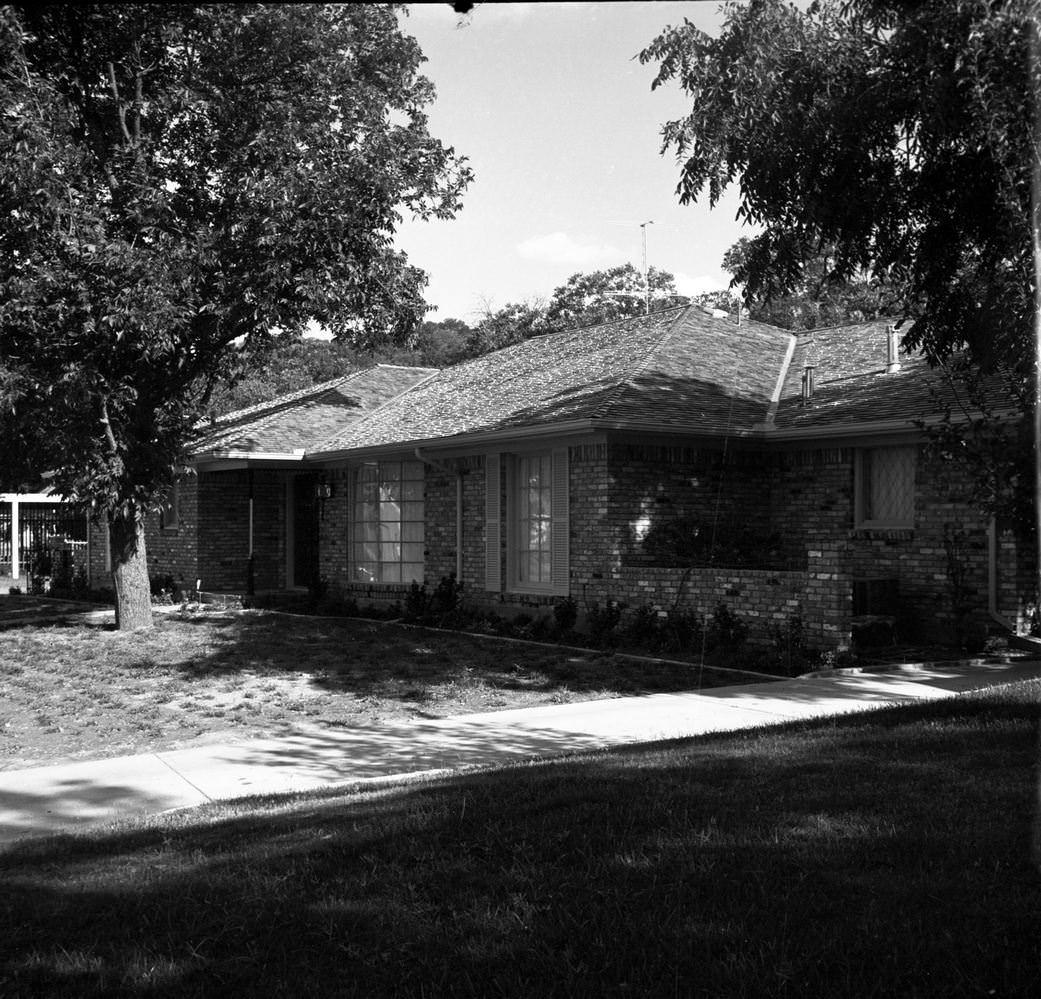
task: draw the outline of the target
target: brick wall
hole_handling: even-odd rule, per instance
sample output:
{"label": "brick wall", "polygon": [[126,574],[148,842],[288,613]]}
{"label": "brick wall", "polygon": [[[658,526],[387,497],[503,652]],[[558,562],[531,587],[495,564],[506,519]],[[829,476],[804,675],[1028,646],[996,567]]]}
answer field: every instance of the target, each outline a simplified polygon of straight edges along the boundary
{"label": "brick wall", "polygon": [[325,476],[332,489],[332,496],[319,509],[319,578],[329,586],[344,586],[347,582],[348,548],[348,526],[350,491],[350,479],[348,469],[346,465],[325,471]]}
{"label": "brick wall", "polygon": [[161,528],[159,515],[150,515],[145,522],[145,542],[150,576],[153,581],[161,577],[172,576],[176,588],[194,588],[199,568],[199,514],[200,478],[196,475],[184,475],[178,479],[178,524],[176,528]]}
{"label": "brick wall", "polygon": [[1009,529],[1003,528],[996,533],[997,563],[996,594],[997,610],[1005,619],[1012,623],[1017,634],[1029,634],[1036,619],[1038,604],[1037,546],[1033,538],[1021,536]]}

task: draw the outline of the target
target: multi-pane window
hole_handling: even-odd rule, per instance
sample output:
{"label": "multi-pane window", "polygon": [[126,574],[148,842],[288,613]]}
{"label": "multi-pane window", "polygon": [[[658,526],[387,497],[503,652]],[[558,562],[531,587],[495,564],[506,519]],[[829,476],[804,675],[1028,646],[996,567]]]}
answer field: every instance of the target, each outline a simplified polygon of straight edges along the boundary
{"label": "multi-pane window", "polygon": [[538,586],[549,585],[552,579],[552,463],[550,454],[517,456],[515,470],[515,560],[517,583]]}
{"label": "multi-pane window", "polygon": [[857,508],[857,522],[863,526],[913,527],[914,521],[914,494],[916,451],[915,447],[886,447],[861,450],[858,455]]}
{"label": "multi-pane window", "polygon": [[353,515],[352,573],[355,581],[381,583],[423,582],[424,560],[424,465],[418,461],[365,463],[357,471],[354,490]]}

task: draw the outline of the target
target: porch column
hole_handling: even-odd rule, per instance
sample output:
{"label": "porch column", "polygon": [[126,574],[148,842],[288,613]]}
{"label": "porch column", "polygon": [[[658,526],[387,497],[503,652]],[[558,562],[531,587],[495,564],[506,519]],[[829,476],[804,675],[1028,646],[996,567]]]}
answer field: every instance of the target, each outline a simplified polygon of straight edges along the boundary
{"label": "porch column", "polygon": [[12,578],[16,583],[20,576],[20,535],[19,512],[19,500],[17,495],[11,495],[11,572]]}

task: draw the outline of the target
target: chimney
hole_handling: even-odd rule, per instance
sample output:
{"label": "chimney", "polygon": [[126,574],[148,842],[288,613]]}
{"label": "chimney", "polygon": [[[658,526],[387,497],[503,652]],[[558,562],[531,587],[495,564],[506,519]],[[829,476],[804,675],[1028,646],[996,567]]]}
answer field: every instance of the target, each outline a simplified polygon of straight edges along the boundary
{"label": "chimney", "polygon": [[802,377],[802,405],[806,406],[810,404],[814,393],[814,365],[805,365]]}
{"label": "chimney", "polygon": [[889,324],[886,329],[887,360],[886,373],[891,374],[898,372],[901,367],[899,356],[899,351],[898,340],[895,326]]}

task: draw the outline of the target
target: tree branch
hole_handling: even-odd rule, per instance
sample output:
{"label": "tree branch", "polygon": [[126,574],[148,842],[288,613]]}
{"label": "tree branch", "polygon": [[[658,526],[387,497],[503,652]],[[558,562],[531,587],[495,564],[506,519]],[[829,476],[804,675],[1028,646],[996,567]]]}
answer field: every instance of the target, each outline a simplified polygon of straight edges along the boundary
{"label": "tree branch", "polygon": [[120,98],[113,62],[109,61],[107,65],[109,85],[116,107],[120,125],[121,131],[128,145],[132,144],[132,139],[129,131],[127,127],[125,109]]}

